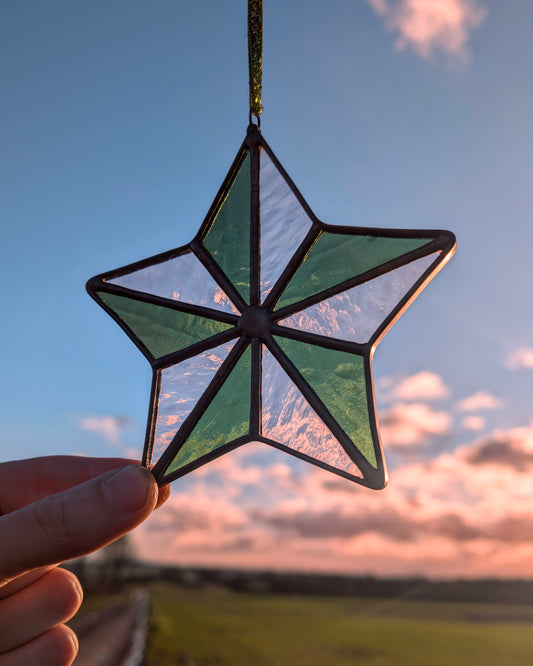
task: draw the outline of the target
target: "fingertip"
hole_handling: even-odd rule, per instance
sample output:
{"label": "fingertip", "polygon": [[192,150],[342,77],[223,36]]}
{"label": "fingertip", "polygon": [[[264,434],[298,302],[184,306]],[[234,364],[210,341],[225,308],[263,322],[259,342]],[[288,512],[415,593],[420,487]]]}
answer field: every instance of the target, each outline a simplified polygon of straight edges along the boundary
{"label": "fingertip", "polygon": [[73,630],[65,625],[60,624],[47,631],[28,643],[5,654],[2,663],[11,664],[39,664],[39,666],[71,666],[79,652],[79,643],[76,635]]}
{"label": "fingertip", "polygon": [[137,465],[132,465],[121,469],[106,477],[102,482],[102,488],[108,502],[114,510],[121,514],[128,515],[139,513],[150,513],[155,507],[158,496],[157,483],[151,473],[144,467]]}
{"label": "fingertip", "polygon": [[48,644],[48,652],[51,657],[50,664],[65,664],[65,666],[69,666],[74,662],[79,650],[79,641],[74,631],[69,627],[65,625],[58,625],[47,632],[44,636],[47,640]]}
{"label": "fingertip", "polygon": [[[83,592],[80,584],[76,576],[71,572],[61,567],[57,567],[49,571],[40,578],[34,585],[33,589],[34,593],[38,591],[43,599],[46,599],[46,606],[41,614],[44,618],[45,615],[51,618],[50,627],[52,623],[64,622],[72,618],[79,609],[83,600]],[[33,603],[37,607],[38,601]]]}
{"label": "fingertip", "polygon": [[63,619],[68,620],[78,611],[83,601],[84,593],[78,578],[70,571],[61,567],[57,567],[45,575],[52,578],[52,584],[59,592],[64,609]]}

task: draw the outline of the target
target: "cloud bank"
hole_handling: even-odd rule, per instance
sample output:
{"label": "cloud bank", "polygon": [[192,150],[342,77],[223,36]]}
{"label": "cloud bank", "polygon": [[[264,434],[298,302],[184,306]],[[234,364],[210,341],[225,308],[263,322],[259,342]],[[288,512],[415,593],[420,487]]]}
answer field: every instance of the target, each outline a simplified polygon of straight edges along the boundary
{"label": "cloud bank", "polygon": [[[498,409],[503,403],[485,389],[456,402],[439,375],[426,370],[404,378],[385,377],[379,383],[388,407],[380,412],[380,424],[385,451],[393,465],[390,485],[381,492],[372,491],[261,444],[248,444],[204,466],[174,483],[171,499],[134,533],[138,554],[147,560],[195,566],[300,570],[393,576],[422,575],[433,577],[533,577],[533,424],[479,435],[486,427],[485,420],[474,412]],[[461,446],[449,451],[451,434],[466,433]],[[292,414],[290,438],[297,432],[298,418]]]}
{"label": "cloud bank", "polygon": [[533,576],[533,483],[533,423],[522,427],[492,433],[428,461],[408,461],[393,471],[391,484],[382,492],[370,491],[262,445],[248,445],[217,460],[174,484],[170,503],[155,513],[136,533],[138,552],[147,559],[185,564],[293,570],[342,571],[383,575],[423,575],[437,577],[472,576]]}

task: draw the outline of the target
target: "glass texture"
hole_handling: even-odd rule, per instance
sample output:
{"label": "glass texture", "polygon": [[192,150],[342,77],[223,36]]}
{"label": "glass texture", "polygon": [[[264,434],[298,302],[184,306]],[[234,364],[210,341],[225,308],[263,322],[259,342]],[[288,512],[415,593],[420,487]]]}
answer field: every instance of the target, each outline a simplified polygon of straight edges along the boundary
{"label": "glass texture", "polygon": [[158,404],[152,455],[152,462],[156,462],[166,449],[193,408],[236,343],[235,340],[204,352],[175,365],[171,366],[160,371],[160,390],[157,398]]}
{"label": "glass texture", "polygon": [[311,220],[298,200],[265,151],[261,149],[260,177],[261,245],[261,300],[264,300],[280,276],[285,267],[305,237],[312,225]]}
{"label": "glass texture", "polygon": [[315,392],[333,417],[364,456],[373,466],[377,466],[370,424],[366,389],[364,363],[362,357],[342,351],[328,349],[289,339],[276,337],[276,341],[303,377]]}
{"label": "glass texture", "polygon": [[219,207],[214,220],[203,242],[204,246],[208,249],[224,272],[237,289],[246,302],[249,302],[250,288],[250,221],[251,187],[250,158],[248,153],[232,184],[226,197]]}
{"label": "glass texture", "polygon": [[182,255],[107,281],[111,284],[173,300],[204,306],[237,314],[240,314],[227,295],[217,283],[198,259],[191,251]]}
{"label": "glass texture", "polygon": [[251,403],[251,352],[249,346],[245,351],[228,377],[205,411],[191,434],[177,454],[166,472],[170,473],[197,460],[224,445],[238,438],[248,434]]}
{"label": "glass texture", "polygon": [[351,278],[362,274],[369,270],[429,243],[431,239],[412,239],[340,234],[322,232],[282,294],[276,309],[292,304]]}
{"label": "glass texture", "polygon": [[362,476],[355,464],[348,456],[342,446],[312,408],[307,401],[270,352],[265,348],[263,352],[262,379],[262,435],[317,460],[358,477]]}
{"label": "glass texture", "polygon": [[378,328],[426,270],[439,256],[440,252],[421,258],[372,280],[334,296],[280,321],[280,325],[303,330],[317,334],[360,343],[366,343]]}
{"label": "glass texture", "polygon": [[105,292],[98,292],[98,296],[108,307],[112,309],[145,346],[155,359],[185,348],[192,344],[199,342],[216,334],[231,329],[231,325],[195,315],[185,313],[158,305],[144,302]]}

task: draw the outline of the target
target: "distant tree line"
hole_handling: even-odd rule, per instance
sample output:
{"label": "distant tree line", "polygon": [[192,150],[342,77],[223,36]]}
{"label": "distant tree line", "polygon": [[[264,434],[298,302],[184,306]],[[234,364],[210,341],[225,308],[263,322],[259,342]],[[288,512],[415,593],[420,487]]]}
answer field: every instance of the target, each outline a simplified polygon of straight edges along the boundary
{"label": "distant tree line", "polygon": [[419,577],[407,578],[380,578],[369,576],[359,576],[311,573],[282,572],[165,566],[143,563],[135,560],[128,539],[102,551],[101,556],[92,560],[74,561],[68,566],[77,573],[79,568],[83,569],[82,576],[87,583],[104,583],[106,587],[132,583],[140,584],[156,581],[168,582],[187,587],[198,587],[206,585],[217,585],[239,592],[357,597],[459,602],[478,602],[524,604],[533,604],[533,580],[467,579],[434,581]]}

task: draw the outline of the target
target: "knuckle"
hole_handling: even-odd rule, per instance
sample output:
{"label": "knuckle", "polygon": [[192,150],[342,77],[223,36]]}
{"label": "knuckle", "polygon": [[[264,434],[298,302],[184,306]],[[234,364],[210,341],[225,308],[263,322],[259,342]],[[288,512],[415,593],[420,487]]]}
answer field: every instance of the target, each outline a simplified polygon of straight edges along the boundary
{"label": "knuckle", "polygon": [[59,542],[68,542],[71,537],[71,528],[67,519],[67,512],[64,498],[62,492],[45,497],[34,505],[34,516],[37,524],[47,539]]}

